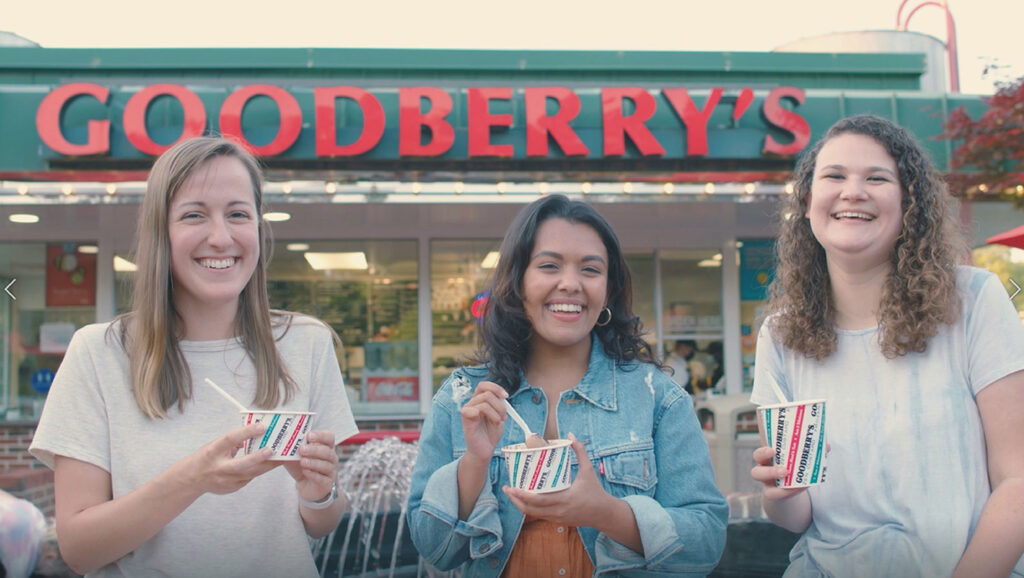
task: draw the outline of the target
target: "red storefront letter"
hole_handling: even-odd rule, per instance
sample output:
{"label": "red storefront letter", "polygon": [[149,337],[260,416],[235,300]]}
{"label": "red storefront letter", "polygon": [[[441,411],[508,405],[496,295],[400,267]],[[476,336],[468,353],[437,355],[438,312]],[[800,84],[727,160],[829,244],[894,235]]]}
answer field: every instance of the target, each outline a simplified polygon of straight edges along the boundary
{"label": "red storefront letter", "polygon": [[184,123],[180,137],[174,142],[202,135],[206,124],[205,108],[197,95],[183,86],[174,84],[157,84],[146,87],[132,96],[126,104],[123,117],[125,136],[134,147],[145,154],[159,155],[175,144],[159,145],[150,138],[145,125],[146,113],[151,102],[158,96],[167,95],[174,97],[180,102],[184,110]]}
{"label": "red storefront letter", "polygon": [[468,157],[482,156],[499,157],[512,157],[514,153],[514,146],[509,144],[495,145],[490,144],[490,127],[495,126],[503,126],[508,127],[512,125],[512,114],[489,114],[489,101],[497,99],[510,100],[512,95],[511,88],[469,88],[467,92]]}
{"label": "red storefront letter", "polygon": [[790,98],[798,104],[803,104],[805,96],[804,90],[794,87],[779,87],[772,90],[767,96],[762,109],[762,114],[766,122],[794,135],[791,143],[785,144],[778,143],[770,134],[766,136],[762,153],[768,153],[780,155],[790,155],[797,154],[806,147],[810,140],[811,131],[809,125],[805,119],[796,113],[781,106],[780,102],[781,98]]}
{"label": "red storefront letter", "polygon": [[54,89],[42,101],[37,111],[36,120],[37,133],[45,144],[56,152],[63,155],[89,155],[109,152],[109,120],[88,120],[88,137],[86,143],[79,145],[67,141],[60,129],[61,113],[65,105],[78,96],[89,95],[105,104],[109,96],[109,90],[102,86],[90,83],[72,83]]}
{"label": "red storefront letter", "polygon": [[[653,116],[656,106],[655,98],[644,89],[632,87],[602,89],[602,109],[604,144],[604,156],[625,155],[625,134],[629,136],[643,156],[663,155],[665,151],[651,133],[644,123]],[[625,97],[631,99],[637,108],[631,116],[623,116],[622,102]]]}
{"label": "red storefront letter", "polygon": [[[355,156],[371,150],[381,139],[385,129],[385,112],[379,101],[368,91],[353,86],[338,86],[336,87],[318,87],[314,89],[316,134],[316,153],[318,157],[329,156]],[[336,100],[340,98],[352,99],[362,111],[363,122],[362,131],[356,141],[347,145],[337,145],[337,134]]]}
{"label": "red storefront letter", "polygon": [[[450,95],[441,89],[428,87],[399,88],[399,156],[438,156],[448,151],[454,143],[454,130],[450,123],[444,120],[454,107]],[[432,141],[426,145],[421,144],[421,134],[423,127],[428,127],[432,135]],[[429,101],[428,112],[422,114],[420,104],[423,97]]]}
{"label": "red storefront letter", "polygon": [[[302,118],[300,107],[294,97],[282,88],[264,84],[244,86],[230,94],[222,104],[219,121],[221,131],[224,135],[236,138],[250,148],[253,153],[260,156],[274,156],[282,153],[292,146],[297,139],[301,130]],[[271,142],[261,146],[254,145],[246,139],[241,124],[241,116],[246,103],[252,98],[259,95],[266,96],[272,99],[278,107],[280,118],[280,125],[276,136]]]}
{"label": "red storefront letter", "polygon": [[[526,156],[535,156],[546,157],[549,152],[548,137],[553,138],[565,156],[586,156],[590,152],[569,124],[579,113],[581,108],[580,99],[576,93],[564,87],[538,87],[524,89],[527,143]],[[547,116],[546,107],[548,97],[558,101],[558,112],[553,116]]]}
{"label": "red storefront letter", "polygon": [[685,88],[677,88],[673,89],[663,89],[663,93],[686,128],[687,139],[686,156],[704,156],[708,154],[707,130],[707,124],[714,109],[721,97],[723,89],[714,87],[709,95],[702,110],[698,110]]}

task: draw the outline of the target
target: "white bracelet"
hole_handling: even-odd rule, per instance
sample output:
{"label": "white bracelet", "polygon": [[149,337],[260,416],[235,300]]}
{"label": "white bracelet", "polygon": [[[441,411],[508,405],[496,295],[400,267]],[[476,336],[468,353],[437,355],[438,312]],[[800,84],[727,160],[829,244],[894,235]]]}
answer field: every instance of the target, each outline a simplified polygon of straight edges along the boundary
{"label": "white bracelet", "polygon": [[299,495],[299,504],[302,506],[312,510],[320,510],[325,509],[331,506],[338,496],[338,486],[336,481],[327,496],[321,500],[315,502],[306,500]]}

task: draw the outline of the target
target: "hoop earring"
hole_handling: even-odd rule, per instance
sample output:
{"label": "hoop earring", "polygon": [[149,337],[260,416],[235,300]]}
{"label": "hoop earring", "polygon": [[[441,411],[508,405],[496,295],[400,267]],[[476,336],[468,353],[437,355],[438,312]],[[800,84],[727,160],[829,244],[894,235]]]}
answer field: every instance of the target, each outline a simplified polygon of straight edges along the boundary
{"label": "hoop earring", "polygon": [[[613,316],[611,311],[608,307],[604,307],[601,312],[595,324],[602,327],[608,325],[611,321]],[[608,316],[607,319],[602,324],[601,319],[601,315],[605,314],[606,312]]]}

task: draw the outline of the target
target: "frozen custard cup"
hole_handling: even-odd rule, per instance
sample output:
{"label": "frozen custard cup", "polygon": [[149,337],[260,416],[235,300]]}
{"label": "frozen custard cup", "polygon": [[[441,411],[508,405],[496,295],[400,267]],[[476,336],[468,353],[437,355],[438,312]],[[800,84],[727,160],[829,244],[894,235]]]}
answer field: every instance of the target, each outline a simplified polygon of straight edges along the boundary
{"label": "frozen custard cup", "polygon": [[266,431],[262,436],[249,439],[244,442],[243,449],[244,454],[250,454],[266,447],[272,448],[273,452],[270,460],[287,461],[296,461],[300,459],[298,452],[299,447],[305,444],[305,439],[310,427],[311,420],[315,413],[310,412],[267,411],[246,410],[242,412],[245,426],[255,423],[266,423]]}
{"label": "frozen custard cup", "polygon": [[823,482],[825,478],[827,449],[825,437],[825,400],[810,400],[780,404],[760,406],[757,410],[762,432],[768,437],[761,442],[774,449],[773,466],[785,466],[787,472],[785,477],[776,479],[776,486],[782,488],[797,488],[815,485]]}
{"label": "frozen custard cup", "polygon": [[502,448],[512,487],[535,493],[543,493],[554,492],[566,489],[571,485],[570,475],[571,467],[571,441],[566,439],[551,440],[548,446],[537,448],[529,448],[523,443],[510,445]]}

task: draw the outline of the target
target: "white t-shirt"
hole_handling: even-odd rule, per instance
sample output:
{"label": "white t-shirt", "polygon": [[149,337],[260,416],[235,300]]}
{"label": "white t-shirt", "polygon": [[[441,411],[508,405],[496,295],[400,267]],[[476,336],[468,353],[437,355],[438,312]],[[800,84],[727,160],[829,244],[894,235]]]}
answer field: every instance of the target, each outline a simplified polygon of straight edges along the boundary
{"label": "white t-shirt", "polygon": [[[826,398],[826,438],[831,447],[827,460],[828,476],[825,482],[808,490],[813,512],[813,522],[791,551],[786,578],[812,576],[873,577],[883,576],[924,577],[950,576],[966,547],[990,493],[984,435],[975,397],[980,391],[998,379],[1024,369],[1024,328],[997,276],[981,269],[959,266],[956,277],[964,305],[959,322],[941,327],[923,352],[886,360],[879,349],[877,329],[838,331],[837,351],[820,362],[786,349],[772,339],[769,319],[758,338],[752,403],[777,403],[768,381],[774,381],[792,400]],[[1015,576],[1024,571],[1024,558],[1017,564]]]}
{"label": "white t-shirt", "polygon": [[[125,495],[207,443],[244,424],[239,411],[203,382],[208,377],[247,406],[255,394],[255,369],[238,339],[181,343],[181,349],[192,373],[193,395],[181,413],[172,405],[167,418],[154,420],[140,412],[131,391],[129,362],[118,337],[117,327],[108,333],[110,323],[85,326],[76,332],[54,380],[29,451],[52,468],[55,454],[82,460],[111,473],[113,498]],[[235,493],[223,495],[204,494],[153,537],[130,554],[89,576],[264,576],[268,577],[317,576],[310,545],[299,514],[294,480],[282,466],[260,476]],[[298,385],[298,392],[283,409],[317,412],[310,429],[333,430],[337,443],[357,433],[329,330],[317,320],[298,316],[276,344],[289,373]]]}

